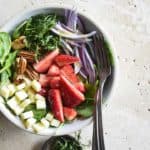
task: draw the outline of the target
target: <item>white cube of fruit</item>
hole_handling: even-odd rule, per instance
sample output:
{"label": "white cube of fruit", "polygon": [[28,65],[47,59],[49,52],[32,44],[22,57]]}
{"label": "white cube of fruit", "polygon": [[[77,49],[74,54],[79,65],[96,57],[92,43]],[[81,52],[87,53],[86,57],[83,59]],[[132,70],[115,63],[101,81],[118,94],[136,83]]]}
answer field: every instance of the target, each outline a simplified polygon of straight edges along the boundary
{"label": "white cube of fruit", "polygon": [[26,120],[25,125],[27,129],[28,127],[28,129],[32,127],[32,125],[36,123],[36,119],[34,118],[30,118]]}
{"label": "white cube of fruit", "polygon": [[4,105],[5,102],[2,96],[0,96],[0,103],[3,103]]}
{"label": "white cube of fruit", "polygon": [[49,112],[49,114],[48,112],[45,118],[49,121],[51,122],[54,117],[54,115],[53,114]]}
{"label": "white cube of fruit", "polygon": [[4,97],[5,99],[9,99],[8,98],[10,94],[10,92],[7,86],[5,85],[1,87],[0,90],[0,95]]}
{"label": "white cube of fruit", "polygon": [[20,105],[23,109],[24,108],[28,106],[28,105],[32,103],[33,102],[29,99],[25,99]]}
{"label": "white cube of fruit", "polygon": [[12,97],[11,99],[7,101],[7,105],[13,110],[18,106],[18,103],[15,97]]}
{"label": "white cube of fruit", "polygon": [[36,108],[39,109],[46,109],[46,101],[44,100],[37,100],[36,103]]}
{"label": "white cube of fruit", "polygon": [[60,121],[55,119],[53,119],[50,123],[51,126],[58,127],[60,125]]}
{"label": "white cube of fruit", "polygon": [[33,124],[33,126],[32,126],[34,130],[34,131],[38,133],[44,129],[44,126],[40,123],[35,123],[37,124]]}
{"label": "white cube of fruit", "polygon": [[43,95],[37,94],[35,96],[36,101],[37,100],[45,100],[45,97],[41,96]]}
{"label": "white cube of fruit", "polygon": [[32,111],[27,111],[29,112],[25,112],[20,115],[22,119],[25,119],[23,120],[27,119],[32,118],[34,115]]}
{"label": "white cube of fruit", "polygon": [[34,90],[31,88],[30,87],[27,91],[27,93],[32,103],[35,103],[35,94],[36,94]]}
{"label": "white cube of fruit", "polygon": [[31,85],[31,80],[29,78],[23,77],[25,83],[27,87],[30,87]]}
{"label": "white cube of fruit", "polygon": [[39,92],[41,90],[41,86],[39,82],[35,80],[34,79],[31,83],[32,88],[37,92]]}
{"label": "white cube of fruit", "polygon": [[21,90],[15,93],[16,98],[20,101],[24,100],[28,97],[27,93],[23,90]]}
{"label": "white cube of fruit", "polygon": [[24,83],[20,83],[22,84],[18,84],[16,87],[17,90],[21,90],[25,88],[26,86],[26,84]]}
{"label": "white cube of fruit", "polygon": [[48,121],[44,118],[41,119],[41,124],[46,128],[48,128],[50,124],[49,121]]}
{"label": "white cube of fruit", "polygon": [[9,90],[10,94],[9,92],[9,96],[12,96],[16,91],[16,86],[13,84],[8,84],[7,86]]}
{"label": "white cube of fruit", "polygon": [[25,109],[21,108],[18,104],[15,108],[16,109],[13,109],[14,112],[17,116],[21,114],[24,110]]}

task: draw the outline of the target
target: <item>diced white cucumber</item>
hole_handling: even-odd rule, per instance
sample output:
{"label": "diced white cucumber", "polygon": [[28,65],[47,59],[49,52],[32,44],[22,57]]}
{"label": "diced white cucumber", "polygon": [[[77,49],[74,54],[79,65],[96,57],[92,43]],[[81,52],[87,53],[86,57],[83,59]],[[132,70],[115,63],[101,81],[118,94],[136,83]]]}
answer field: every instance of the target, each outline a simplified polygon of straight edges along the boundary
{"label": "diced white cucumber", "polygon": [[54,115],[53,114],[49,112],[49,114],[48,112],[45,118],[50,122],[51,122],[54,117]]}
{"label": "diced white cucumber", "polygon": [[18,90],[21,90],[25,88],[26,86],[26,84],[24,83],[22,83],[16,86],[17,91]]}
{"label": "diced white cucumber", "polygon": [[21,108],[18,104],[13,110],[14,112],[17,116],[21,114],[24,110],[25,109]]}
{"label": "diced white cucumber", "polygon": [[34,118],[30,118],[25,121],[25,125],[27,129],[31,128],[33,124],[34,125],[36,123],[36,119]]}
{"label": "diced white cucumber", "polygon": [[46,101],[44,100],[37,100],[36,103],[36,108],[39,109],[46,109]]}
{"label": "diced white cucumber", "polygon": [[18,106],[18,101],[17,103],[16,97],[12,97],[11,99],[7,101],[7,105],[13,110]]}
{"label": "diced white cucumber", "polygon": [[16,86],[13,84],[8,84],[7,86],[9,90],[9,96],[12,96],[16,91]]}
{"label": "diced white cucumber", "polygon": [[15,95],[18,100],[21,101],[25,100],[28,96],[26,92],[23,90],[21,90],[17,92],[16,91]]}
{"label": "diced white cucumber", "polygon": [[32,103],[35,103],[35,94],[36,94],[34,90],[32,88],[28,88],[30,89],[27,89],[27,93]]}
{"label": "diced white cucumber", "polygon": [[25,119],[23,120],[27,119],[32,118],[34,115],[32,111],[27,111],[29,112],[25,112],[20,115],[22,119]]}
{"label": "diced white cucumber", "polygon": [[36,94],[35,97],[36,100],[45,100],[45,97],[41,96],[40,94]]}
{"label": "diced white cucumber", "polygon": [[50,125],[49,121],[48,121],[44,118],[41,119],[41,124],[46,128],[48,128]]}
{"label": "diced white cucumber", "polygon": [[41,86],[39,82],[35,80],[34,79],[31,83],[32,88],[37,92],[39,92],[41,90]]}
{"label": "diced white cucumber", "polygon": [[50,123],[51,126],[58,127],[60,125],[60,121],[55,119],[53,119]]}
{"label": "diced white cucumber", "polygon": [[32,129],[33,127],[34,131],[38,133],[44,129],[44,126],[40,123],[35,123],[37,124],[33,124]]}
{"label": "diced white cucumber", "polygon": [[33,102],[29,99],[25,99],[20,105],[23,109],[24,108],[28,106],[28,105],[32,103]]}
{"label": "diced white cucumber", "polygon": [[1,87],[0,90],[0,95],[4,97],[5,99],[9,99],[8,98],[10,94],[10,92],[7,86],[5,85]]}
{"label": "diced white cucumber", "polygon": [[5,102],[2,96],[0,96],[0,103],[3,103],[4,105]]}

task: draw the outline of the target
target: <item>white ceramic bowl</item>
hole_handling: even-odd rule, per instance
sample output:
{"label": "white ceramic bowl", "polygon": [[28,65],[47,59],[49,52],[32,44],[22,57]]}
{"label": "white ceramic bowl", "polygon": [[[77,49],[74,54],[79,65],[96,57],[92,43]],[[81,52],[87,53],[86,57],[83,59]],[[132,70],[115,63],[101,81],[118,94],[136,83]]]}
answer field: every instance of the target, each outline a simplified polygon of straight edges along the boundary
{"label": "white ceramic bowl", "polygon": [[[85,15],[80,12],[78,12],[80,16],[84,22],[87,31],[91,31],[95,30],[99,32],[100,31],[103,33],[106,40],[108,42],[111,49],[112,55],[114,61],[114,65],[112,74],[110,78],[107,83],[107,85],[104,89],[104,101],[103,106],[105,106],[108,100],[111,99],[113,91],[117,76],[117,70],[116,55],[113,48],[112,47],[109,40],[108,41],[108,36],[107,36],[105,31],[100,27],[99,26],[94,19],[89,16]],[[41,8],[37,8],[31,9],[22,13],[17,16],[14,17],[0,29],[2,31],[10,32],[19,24],[31,16],[43,13],[50,13],[63,14],[65,8],[53,7],[39,7]],[[92,122],[92,117],[87,119],[81,120],[76,120],[69,124],[65,124],[63,127],[57,128],[50,128],[43,131],[37,134],[44,135],[55,135],[55,134],[59,135],[71,133],[81,129]],[[4,116],[14,124],[22,129],[31,133],[33,133],[33,131],[31,130],[27,130],[22,123],[19,118],[15,116],[2,104],[0,104],[0,110]]]}

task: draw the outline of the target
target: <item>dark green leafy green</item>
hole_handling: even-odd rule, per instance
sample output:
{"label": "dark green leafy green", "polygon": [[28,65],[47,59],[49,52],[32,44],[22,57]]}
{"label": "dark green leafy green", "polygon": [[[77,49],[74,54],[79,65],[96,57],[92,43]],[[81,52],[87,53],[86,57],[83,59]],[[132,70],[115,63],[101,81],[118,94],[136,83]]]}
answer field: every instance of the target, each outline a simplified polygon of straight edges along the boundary
{"label": "dark green leafy green", "polygon": [[[48,14],[44,14],[40,15],[34,16],[25,21],[20,25],[19,25],[13,33],[13,38],[15,39],[19,37],[20,36],[26,36],[26,46],[28,49],[29,50],[35,51],[37,56],[39,56],[42,54],[47,52],[47,51],[55,49],[59,44],[59,36],[54,35],[50,30],[56,23],[56,15]],[[42,53],[41,51],[42,49]]]}
{"label": "dark green leafy green", "polygon": [[50,145],[51,143],[50,150],[82,150],[82,148],[79,142],[72,137],[71,137],[67,135],[63,136],[53,137],[51,140],[51,141]]}
{"label": "dark green leafy green", "polygon": [[38,121],[40,121],[44,116],[45,118],[45,116],[47,112],[47,110],[43,109],[40,110],[36,109],[36,105],[35,104],[31,104],[25,108],[25,112],[30,111],[32,111],[34,115],[34,118]]}

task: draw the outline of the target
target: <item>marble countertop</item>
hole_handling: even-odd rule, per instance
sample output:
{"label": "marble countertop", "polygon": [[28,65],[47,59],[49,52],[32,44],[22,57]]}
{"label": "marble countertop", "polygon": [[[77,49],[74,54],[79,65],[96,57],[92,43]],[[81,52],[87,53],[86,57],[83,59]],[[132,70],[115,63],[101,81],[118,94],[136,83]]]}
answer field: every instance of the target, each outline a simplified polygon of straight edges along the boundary
{"label": "marble countertop", "polygon": [[[110,34],[116,48],[119,65],[119,75],[118,84],[115,91],[114,96],[109,103],[104,113],[104,132],[105,136],[106,150],[149,150],[150,144],[150,73],[150,16],[149,18],[150,10],[150,0],[80,0],[77,1],[63,0],[14,0],[0,0],[0,27],[8,20],[15,15],[28,8],[37,6],[38,5],[49,5],[53,4],[60,5],[66,5],[71,7],[76,4],[78,8],[85,13],[90,13],[105,29]],[[8,121],[0,114],[0,149],[7,150],[40,150],[43,143],[48,137],[39,136],[27,133],[17,128]],[[81,131],[81,143],[88,145],[86,149],[90,150],[92,131],[92,125],[89,125]]]}

